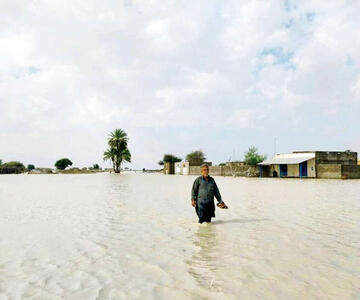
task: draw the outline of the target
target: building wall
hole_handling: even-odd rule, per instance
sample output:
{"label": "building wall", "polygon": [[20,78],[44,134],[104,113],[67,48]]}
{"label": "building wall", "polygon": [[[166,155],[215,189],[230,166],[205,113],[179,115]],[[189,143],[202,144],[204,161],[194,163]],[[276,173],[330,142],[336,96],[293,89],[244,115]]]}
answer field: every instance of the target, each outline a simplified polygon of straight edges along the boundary
{"label": "building wall", "polygon": [[315,158],[308,160],[307,163],[307,171],[308,175],[307,177],[315,178],[316,176],[316,166],[315,162],[316,162]]}
{"label": "building wall", "polygon": [[174,167],[175,169],[174,171],[176,175],[189,175],[189,162],[187,161],[181,161],[183,162],[179,162],[175,163]]}
{"label": "building wall", "polygon": [[257,166],[253,166],[244,164],[243,162],[238,162],[240,163],[232,163],[222,167],[224,177],[225,176],[239,176],[254,177],[258,177],[259,175],[259,167]]}
{"label": "building wall", "polygon": [[[209,166],[209,174],[212,176],[222,176],[223,174],[222,166]],[[201,175],[201,167],[199,166],[191,166],[189,167],[190,171],[190,175]]]}
{"label": "building wall", "polygon": [[201,166],[190,166],[189,169],[189,175],[199,175],[201,174],[200,167]]}
{"label": "building wall", "polygon": [[174,174],[175,169],[175,165],[174,163],[170,163],[168,162],[164,164],[164,174]]}
{"label": "building wall", "polygon": [[353,179],[360,179],[360,165],[342,165],[342,178]]}
{"label": "building wall", "polygon": [[352,165],[356,165],[357,163],[357,152],[349,152],[351,151],[345,152],[347,151],[340,152],[328,151],[330,152],[321,151],[317,151],[315,155],[316,155],[316,164],[335,164]]}
{"label": "building wall", "polygon": [[175,174],[180,175],[182,174],[182,163],[180,162],[176,162],[175,165]]}
{"label": "building wall", "polygon": [[297,164],[293,165],[295,164],[290,164],[289,166],[288,164],[287,170],[288,168],[287,177],[299,177],[299,165]]}
{"label": "building wall", "polygon": [[222,166],[210,166],[209,169],[209,174],[213,176],[222,176],[223,174],[222,170]]}
{"label": "building wall", "polygon": [[319,164],[315,167],[317,167],[317,178],[326,178],[341,179],[342,173],[342,168],[341,164]]}
{"label": "building wall", "polygon": [[185,175],[189,175],[189,162],[187,161],[186,160],[183,164],[182,174]]}
{"label": "building wall", "polygon": [[[239,165],[235,167],[233,165],[232,167],[228,166],[210,166],[209,169],[209,174],[212,176],[240,176],[255,177],[259,176],[259,170],[258,166],[243,165]],[[190,175],[201,175],[201,171],[199,166],[190,166]]]}

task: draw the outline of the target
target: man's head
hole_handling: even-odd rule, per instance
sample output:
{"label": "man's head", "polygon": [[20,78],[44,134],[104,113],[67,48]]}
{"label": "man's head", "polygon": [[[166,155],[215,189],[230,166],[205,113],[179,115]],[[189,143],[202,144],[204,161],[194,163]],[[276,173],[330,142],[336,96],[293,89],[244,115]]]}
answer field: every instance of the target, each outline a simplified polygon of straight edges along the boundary
{"label": "man's head", "polygon": [[202,164],[201,167],[201,175],[204,177],[208,177],[209,173],[209,166],[206,164]]}

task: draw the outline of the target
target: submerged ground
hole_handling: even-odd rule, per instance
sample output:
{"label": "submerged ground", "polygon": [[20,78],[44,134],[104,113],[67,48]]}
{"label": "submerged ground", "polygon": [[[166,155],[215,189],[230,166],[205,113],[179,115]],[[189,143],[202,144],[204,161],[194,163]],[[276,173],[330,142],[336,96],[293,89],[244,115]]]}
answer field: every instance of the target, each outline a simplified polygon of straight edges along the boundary
{"label": "submerged ground", "polygon": [[196,215],[190,204],[190,191],[194,176],[169,176],[158,174],[110,174],[101,173],[77,175],[0,175],[0,299],[224,299],[360,299],[360,181],[280,179],[214,177],[230,210],[217,210],[214,224],[197,224]]}

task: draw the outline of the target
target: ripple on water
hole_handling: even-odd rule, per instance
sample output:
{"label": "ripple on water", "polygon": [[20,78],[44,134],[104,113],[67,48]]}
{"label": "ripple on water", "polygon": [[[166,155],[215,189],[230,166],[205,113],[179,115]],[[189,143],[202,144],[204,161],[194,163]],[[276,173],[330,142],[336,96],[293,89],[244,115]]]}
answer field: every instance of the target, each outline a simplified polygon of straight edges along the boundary
{"label": "ripple on water", "polygon": [[276,180],[215,177],[229,210],[217,210],[213,224],[198,224],[188,196],[194,176],[166,176],[158,174],[95,174],[91,175],[47,176],[0,176],[1,193],[0,198],[0,298],[67,299],[226,299],[357,299],[360,288],[359,226],[360,204],[356,199],[360,189],[357,181],[318,181]]}

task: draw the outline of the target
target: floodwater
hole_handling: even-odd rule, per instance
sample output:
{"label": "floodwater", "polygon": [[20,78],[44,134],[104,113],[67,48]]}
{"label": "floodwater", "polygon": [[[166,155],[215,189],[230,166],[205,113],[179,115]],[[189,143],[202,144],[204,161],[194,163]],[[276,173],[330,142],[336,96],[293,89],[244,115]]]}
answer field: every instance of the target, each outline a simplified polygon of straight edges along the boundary
{"label": "floodwater", "polygon": [[168,176],[160,174],[100,174],[75,175],[0,175],[0,299],[224,299],[360,299],[360,181],[215,177],[224,201],[228,204],[229,210],[217,210],[213,224],[198,224],[194,209],[190,204],[190,190],[195,176]]}

